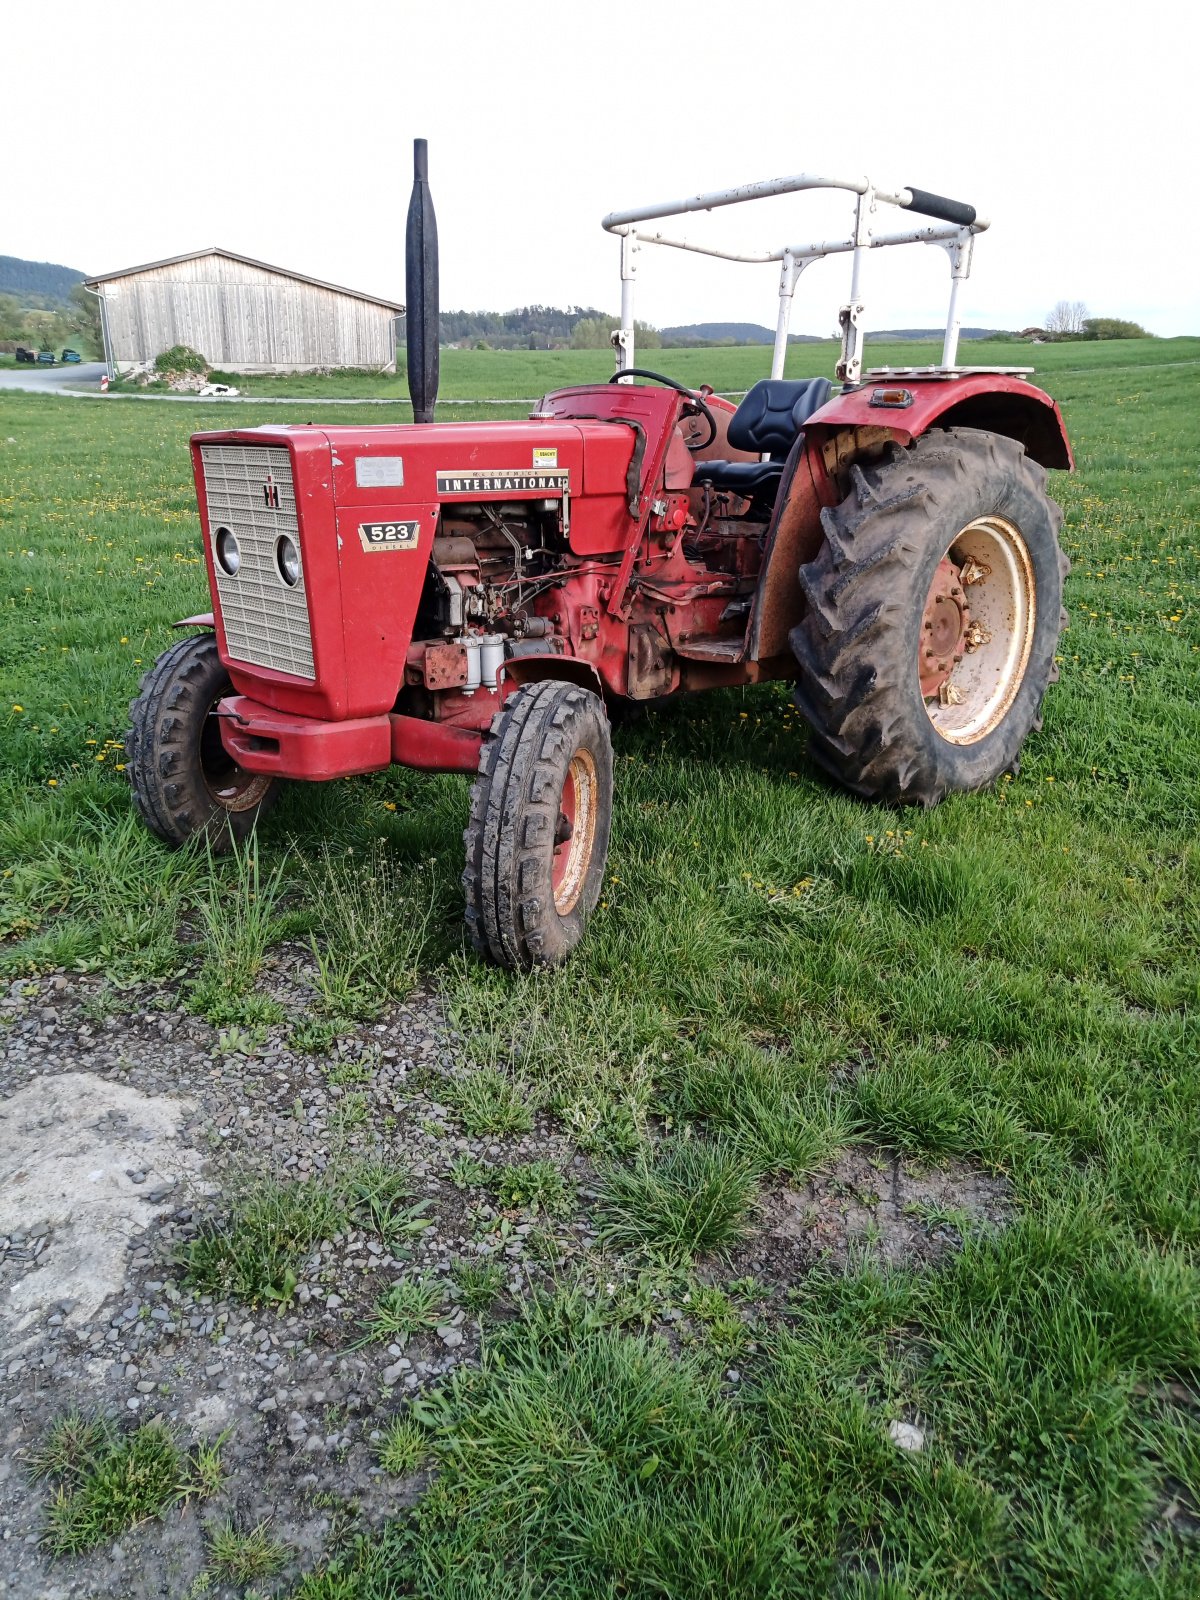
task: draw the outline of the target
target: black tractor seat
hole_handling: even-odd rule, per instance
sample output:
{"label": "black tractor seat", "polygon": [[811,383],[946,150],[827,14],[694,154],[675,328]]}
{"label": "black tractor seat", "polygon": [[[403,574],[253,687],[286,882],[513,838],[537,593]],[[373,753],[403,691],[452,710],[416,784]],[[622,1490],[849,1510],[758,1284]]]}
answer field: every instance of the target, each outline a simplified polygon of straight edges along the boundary
{"label": "black tractor seat", "polygon": [[703,460],[696,462],[693,485],[707,485],[754,499],[776,490],[788,454],[801,433],[804,423],[829,399],[832,389],[830,380],[820,377],[801,381],[774,379],[759,380],[748,392],[729,421],[727,439],[735,449],[769,454],[769,459],[753,461]]}

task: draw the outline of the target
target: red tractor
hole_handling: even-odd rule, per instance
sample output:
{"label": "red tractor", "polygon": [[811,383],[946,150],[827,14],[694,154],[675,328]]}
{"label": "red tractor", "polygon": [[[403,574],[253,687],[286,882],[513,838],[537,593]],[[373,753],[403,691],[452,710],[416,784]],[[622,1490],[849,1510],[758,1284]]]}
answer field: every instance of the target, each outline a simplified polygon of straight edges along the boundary
{"label": "red tractor", "polygon": [[[1046,468],[1071,468],[1071,452],[1056,405],[1019,370],[957,366],[958,295],[982,221],[971,207],[921,191],[802,175],[605,218],[622,243],[622,315],[613,380],[547,394],[527,421],[434,423],[438,355],[436,236],[421,140],[408,229],[408,368],[416,422],[398,426],[273,426],[199,434],[191,442],[213,611],[154,664],[133,704],[127,766],[145,823],[171,845],[201,834],[216,848],[246,837],[283,779],[319,781],[400,765],[473,774],[464,879],[468,931],[478,952],[513,969],[562,961],[577,944],[600,893],[610,829],[613,773],[608,706],[775,679],[792,680],[815,762],[842,785],[874,801],[932,806],[950,792],[981,789],[1012,769],[1039,716],[1063,622],[1059,507],[1045,495]],[[634,365],[633,287],[637,248],[650,242],[782,265],[774,369],[737,404]],[[953,288],[941,365],[862,371],[860,273],[868,249],[909,242],[937,243],[950,254]],[[821,186],[857,197],[850,237],[745,256],[663,236],[642,226],[663,217]],[[782,378],[794,281],[811,260],[842,251],[854,262],[837,382]],[[935,219],[934,225],[879,234],[870,221],[885,204]]]}

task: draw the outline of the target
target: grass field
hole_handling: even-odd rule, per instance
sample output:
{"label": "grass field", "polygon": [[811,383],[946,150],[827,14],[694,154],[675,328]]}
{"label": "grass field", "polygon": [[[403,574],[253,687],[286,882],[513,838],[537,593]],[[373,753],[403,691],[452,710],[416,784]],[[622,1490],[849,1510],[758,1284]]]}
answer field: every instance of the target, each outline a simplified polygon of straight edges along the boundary
{"label": "grass field", "polygon": [[[1200,874],[1199,339],[986,350],[986,361],[1033,361],[1064,408],[1080,470],[1055,480],[1071,562],[1061,675],[1017,779],[925,814],[887,813],[829,790],[807,764],[804,733],[781,687],[695,698],[617,733],[618,796],[608,888],[583,948],[565,972],[520,979],[481,968],[463,951],[458,884],[466,784],[404,771],[289,793],[263,829],[263,865],[280,871],[284,910],[259,938],[314,930],[337,952],[339,897],[286,896],[326,842],[332,865],[381,850],[388,894],[415,893],[432,913],[417,932],[376,905],[374,925],[399,946],[393,970],[430,973],[472,1049],[613,1154],[606,1211],[628,1277],[690,1270],[678,1238],[722,1242],[769,1177],[819,1172],[849,1143],[936,1163],[955,1156],[1008,1179],[1015,1211],[1006,1228],[962,1228],[962,1249],[934,1268],[861,1260],[784,1285],[731,1385],[718,1346],[676,1357],[564,1283],[560,1300],[508,1325],[481,1372],[459,1383],[422,1422],[440,1472],[417,1509],[306,1581],[303,1600],[381,1600],[385,1596],[844,1596],[926,1600],[979,1596],[1189,1600],[1200,1592],[1200,1273]],[[168,622],[208,604],[185,443],[192,429],[227,424],[230,408],[74,401],[0,393],[0,976],[83,966],[128,982],[202,967],[206,951],[177,943],[181,920],[203,928],[214,874],[236,938],[252,925],[244,869],[162,852],[132,820],[119,743],[139,674],[171,640]],[[526,395],[607,370],[606,354],[446,353],[446,394]],[[666,373],[741,389],[763,372],[765,351],[647,352]],[[920,1418],[928,1440],[916,1455],[895,1449],[883,1418]],[[829,368],[816,345],[791,352],[796,376]],[[280,420],[280,407],[241,406],[237,423]],[[681,1203],[700,1191],[713,1197],[705,1219]],[[210,919],[208,957],[232,961]]]}
{"label": "grass field", "polygon": [[[575,383],[605,381],[612,373],[612,355],[607,351],[512,352],[442,350],[440,395],[445,399],[498,398],[531,399],[550,389]],[[960,359],[991,365],[1035,366],[1048,379],[1058,374],[1085,375],[1097,369],[1124,369],[1200,359],[1200,339],[1143,340],[1115,344],[1082,342],[1050,346],[963,341]],[[770,372],[771,351],[769,346],[708,349],[640,350],[638,363],[694,386],[707,383],[720,392],[743,391]],[[266,396],[379,397],[407,401],[403,359],[398,375],[339,373],[324,375],[238,375],[234,380],[244,394]],[[866,360],[870,366],[926,364],[940,360],[941,342],[879,342],[867,337]],[[834,341],[790,347],[784,375],[794,378],[832,374],[837,353]]]}

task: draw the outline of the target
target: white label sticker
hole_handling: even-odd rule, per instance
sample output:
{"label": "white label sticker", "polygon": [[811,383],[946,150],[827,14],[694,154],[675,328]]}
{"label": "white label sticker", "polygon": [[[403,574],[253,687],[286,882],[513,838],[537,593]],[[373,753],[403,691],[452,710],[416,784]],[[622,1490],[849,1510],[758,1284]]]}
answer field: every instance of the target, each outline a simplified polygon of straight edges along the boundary
{"label": "white label sticker", "polygon": [[538,468],[556,468],[558,464],[558,453],[557,448],[533,448],[533,467]]}
{"label": "white label sticker", "polygon": [[356,484],[361,487],[402,487],[404,483],[404,472],[403,459],[398,456],[359,456],[355,462]]}

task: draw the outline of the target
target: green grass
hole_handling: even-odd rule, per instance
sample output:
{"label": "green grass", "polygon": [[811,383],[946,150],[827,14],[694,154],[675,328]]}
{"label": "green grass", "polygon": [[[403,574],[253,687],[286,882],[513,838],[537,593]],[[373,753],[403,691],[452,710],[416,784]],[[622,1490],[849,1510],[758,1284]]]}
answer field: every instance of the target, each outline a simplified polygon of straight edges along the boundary
{"label": "green grass", "polygon": [[496,1198],[501,1206],[535,1214],[560,1215],[572,1209],[572,1190],[559,1169],[552,1160],[538,1159],[534,1161],[510,1164],[497,1170],[494,1183]]}
{"label": "green grass", "polygon": [[383,1435],[377,1447],[377,1457],[381,1468],[390,1475],[400,1477],[410,1476],[429,1454],[429,1439],[426,1430],[417,1424],[404,1418],[394,1418],[383,1431]]}
{"label": "green grass", "polygon": [[632,1167],[613,1166],[602,1177],[599,1202],[603,1240],[625,1251],[640,1251],[669,1262],[684,1262],[728,1248],[744,1235],[754,1200],[756,1174],[741,1156],[720,1143],[681,1138],[644,1152]]}
{"label": "green grass", "polygon": [[[819,1170],[851,1139],[931,1162],[954,1156],[1005,1175],[1015,1218],[1006,1229],[973,1232],[937,1267],[802,1278],[786,1325],[755,1332],[730,1389],[711,1356],[739,1344],[729,1312],[699,1318],[695,1360],[573,1312],[516,1338],[477,1380],[462,1379],[423,1506],[304,1582],[306,1600],[422,1595],[807,1595],[1183,1600],[1197,1592],[1198,1471],[1196,1306],[1200,1303],[1200,1062],[1194,1021],[1200,1000],[1200,647],[1195,420],[1200,404],[1200,340],[980,349],[987,362],[1031,361],[1064,408],[1080,471],[1054,480],[1071,561],[1061,675],[1014,781],[915,816],[859,804],[819,781],[783,688],[696,696],[617,731],[617,801],[609,881],[586,942],[566,971],[520,979],[484,969],[464,952],[457,907],[466,785],[405,771],[287,793],[259,836],[261,876],[284,864],[277,925],[332,951],[331,996],[367,981],[310,884],[326,863],[386,861],[394,879],[363,871],[361,928],[387,930],[388,892],[432,910],[417,939],[395,918],[394,992],[428,972],[446,999],[472,1067],[435,1090],[473,1139],[525,1132],[535,1103],[627,1185],[628,1260],[693,1247],[674,1207],[648,1212],[637,1152],[677,1139],[777,1181]],[[220,407],[82,402],[0,394],[0,899],[0,971],[93,967],[119,979],[197,973],[219,953],[201,909],[212,894],[240,894],[237,863],[163,852],[130,818],[118,743],[138,674],[171,640],[169,621],[207,605],[185,446],[190,430],[229,421]],[[216,1252],[216,1280],[282,1294],[302,1244],[275,1251],[268,1205],[245,1250]],[[744,388],[757,351],[655,353],[665,371]],[[583,375],[564,358],[554,378],[499,353],[512,387],[465,362],[448,387],[513,394]],[[915,1417],[928,1429],[926,1450],[905,1456],[887,1438],[887,1421]],[[243,406],[238,422],[281,421],[288,408]],[[797,348],[797,376],[826,360],[824,347]],[[346,407],[327,416],[380,422],[380,412]]]}
{"label": "green grass", "polygon": [[455,1109],[467,1132],[473,1136],[506,1136],[529,1131],[532,1126],[532,1115],[527,1100],[513,1083],[495,1068],[484,1068],[446,1084],[442,1092],[448,1103]]}
{"label": "green grass", "polygon": [[490,1309],[503,1289],[503,1270],[498,1262],[487,1260],[477,1260],[463,1259],[453,1265],[452,1274],[457,1299],[466,1310],[478,1315]]}
{"label": "green grass", "polygon": [[265,1520],[248,1529],[240,1530],[227,1519],[215,1526],[208,1535],[210,1566],[219,1578],[242,1585],[273,1577],[288,1560],[287,1548],[270,1535],[270,1520]]}
{"label": "green grass", "polygon": [[46,1480],[52,1490],[41,1541],[53,1556],[76,1555],[106,1541],[192,1497],[206,1498],[217,1492],[224,1478],[220,1458],[222,1439],[187,1454],[168,1427],[155,1419],[123,1434],[115,1420],[100,1414],[87,1417],[74,1410],[59,1418],[31,1454],[28,1467],[33,1478]]}
{"label": "green grass", "polygon": [[405,1337],[437,1326],[442,1319],[443,1286],[423,1279],[403,1278],[393,1283],[377,1300],[369,1315],[359,1324],[365,1329],[360,1344],[396,1339],[399,1335]]}
{"label": "green grass", "polygon": [[[445,351],[441,353],[439,398],[456,401],[487,398],[531,400],[559,386],[608,381],[614,366],[610,351]],[[1035,367],[1042,379],[1065,373],[1131,369],[1173,361],[1200,360],[1200,339],[1140,340],[1034,346],[1024,342],[961,342],[960,359],[966,363]],[[638,363],[694,386],[707,382],[720,392],[744,390],[770,372],[771,346],[725,348],[640,350]],[[238,376],[234,381],[244,395],[307,398],[387,398],[407,406],[407,383],[402,359],[399,373],[259,374]],[[941,341],[876,341],[867,336],[864,356],[867,366],[932,364],[941,360]],[[834,340],[789,347],[784,375],[788,378],[832,375],[838,352]],[[446,421],[464,415],[457,404],[446,411]]]}
{"label": "green grass", "polygon": [[[304,1260],[318,1243],[352,1226],[371,1233],[392,1249],[431,1225],[422,1215],[430,1206],[428,1198],[406,1205],[413,1191],[406,1168],[377,1158],[333,1162],[320,1177],[302,1181],[281,1181],[273,1176],[253,1176],[242,1182],[223,1209],[214,1210],[200,1219],[195,1237],[182,1248],[182,1261],[189,1281],[202,1293],[232,1296],[251,1304],[288,1302],[294,1292]],[[366,1119],[365,1101],[352,1117],[342,1117],[343,1128]]]}

